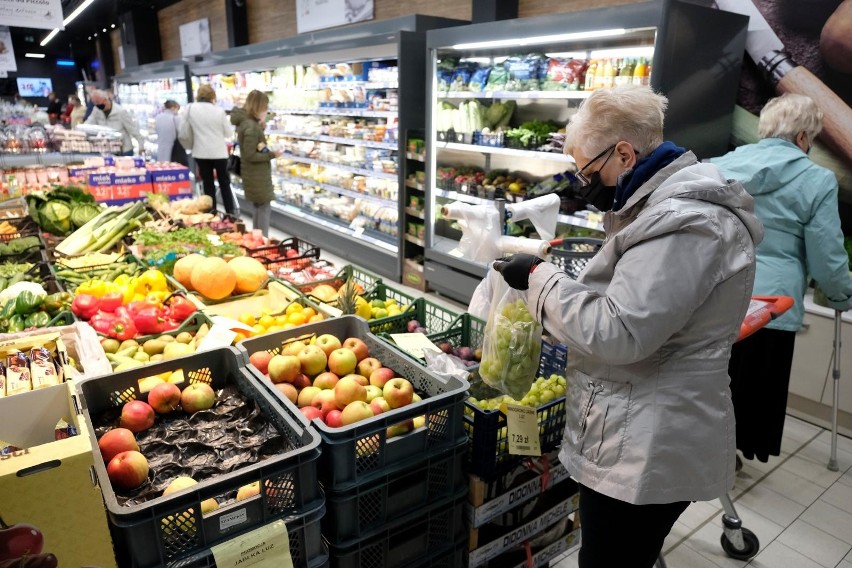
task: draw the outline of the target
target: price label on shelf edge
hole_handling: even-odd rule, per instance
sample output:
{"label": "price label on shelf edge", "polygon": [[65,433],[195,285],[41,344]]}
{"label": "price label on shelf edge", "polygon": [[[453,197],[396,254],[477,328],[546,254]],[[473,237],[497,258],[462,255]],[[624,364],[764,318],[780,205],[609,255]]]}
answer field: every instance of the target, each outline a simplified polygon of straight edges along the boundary
{"label": "price label on shelf edge", "polygon": [[541,452],[538,421],[536,410],[530,407],[517,405],[507,405],[507,427],[508,447],[509,455],[541,456]]}

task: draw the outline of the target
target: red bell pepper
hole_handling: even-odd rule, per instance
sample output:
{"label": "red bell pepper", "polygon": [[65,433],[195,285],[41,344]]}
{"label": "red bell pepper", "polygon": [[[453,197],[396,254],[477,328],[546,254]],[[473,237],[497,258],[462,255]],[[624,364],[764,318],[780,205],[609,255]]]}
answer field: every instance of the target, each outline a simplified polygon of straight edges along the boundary
{"label": "red bell pepper", "polygon": [[88,320],[94,316],[98,312],[100,305],[99,299],[97,297],[87,294],[80,294],[75,297],[72,303],[71,309],[74,314],[84,320]]}
{"label": "red bell pepper", "polygon": [[118,340],[122,341],[136,337],[138,332],[135,324],[132,320],[119,317],[116,317],[112,325],[109,335]]}
{"label": "red bell pepper", "polygon": [[116,315],[104,312],[98,312],[89,320],[89,324],[98,332],[105,335],[109,335],[116,320]]}
{"label": "red bell pepper", "polygon": [[120,306],[114,310],[114,314],[119,317],[126,319],[132,319],[132,316],[127,306]]}
{"label": "red bell pepper", "polygon": [[164,316],[166,315],[164,311],[154,307],[150,307],[141,310],[135,313],[133,320],[138,331],[144,335],[151,334],[159,334],[171,328],[166,326],[167,321]]}
{"label": "red bell pepper", "polygon": [[197,309],[194,303],[182,295],[175,295],[168,300],[168,317],[178,322],[182,322],[195,313]]}
{"label": "red bell pepper", "polygon": [[159,310],[160,306],[156,304],[146,301],[135,301],[137,302],[132,302],[123,307],[127,308],[127,312],[131,318],[135,318],[138,313],[144,310],[151,309]]}
{"label": "red bell pepper", "polygon": [[108,293],[100,298],[100,309],[105,312],[113,313],[118,308],[122,306],[123,302],[123,294],[115,292],[117,293]]}

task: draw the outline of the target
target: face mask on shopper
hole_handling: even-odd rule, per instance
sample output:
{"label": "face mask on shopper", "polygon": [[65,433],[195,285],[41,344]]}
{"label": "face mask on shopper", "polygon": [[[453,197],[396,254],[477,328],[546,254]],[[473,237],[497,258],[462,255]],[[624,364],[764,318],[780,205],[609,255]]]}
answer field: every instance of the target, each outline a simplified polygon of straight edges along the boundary
{"label": "face mask on shopper", "polygon": [[602,181],[599,171],[596,171],[590,176],[588,185],[579,188],[577,191],[581,198],[592,205],[600,211],[608,211],[612,209],[615,197],[616,190],[616,186],[606,186]]}
{"label": "face mask on shopper", "polygon": [[106,104],[102,104],[104,103],[95,105],[96,107],[102,111],[104,111],[106,108]]}

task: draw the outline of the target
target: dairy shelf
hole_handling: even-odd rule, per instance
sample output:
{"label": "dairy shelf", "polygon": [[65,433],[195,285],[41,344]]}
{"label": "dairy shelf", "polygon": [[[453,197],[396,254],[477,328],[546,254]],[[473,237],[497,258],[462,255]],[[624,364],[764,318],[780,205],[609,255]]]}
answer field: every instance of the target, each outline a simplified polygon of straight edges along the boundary
{"label": "dairy shelf", "polygon": [[404,210],[406,214],[410,215],[410,216],[422,219],[426,218],[425,217],[424,211],[411,208],[405,208]]}
{"label": "dairy shelf", "polygon": [[316,84],[308,85],[301,87],[305,90],[319,90],[327,88],[356,88],[361,87],[365,89],[376,90],[399,89],[399,81],[383,82],[357,81],[325,81]]}
{"label": "dairy shelf", "polygon": [[270,130],[268,134],[292,138],[314,141],[365,147],[390,150],[394,151],[398,150],[398,144],[394,142],[381,142],[366,140],[353,139],[342,137],[335,137],[324,135],[312,135],[293,133],[281,130]]}
{"label": "dairy shelf", "polygon": [[304,115],[329,116],[340,116],[370,118],[393,118],[398,115],[398,111],[381,111],[364,109],[346,108],[316,108],[312,109],[271,109],[272,113],[279,114]]}
{"label": "dairy shelf", "polygon": [[363,193],[324,183],[320,183],[310,179],[278,174],[272,174],[276,180],[313,186],[329,191],[357,199],[363,199],[374,202],[395,207],[396,207],[399,201],[384,198]]}
{"label": "dairy shelf", "polygon": [[398,173],[393,173],[364,169],[307,157],[297,156],[289,154],[281,154],[278,159],[288,160],[295,162],[318,165],[326,167],[334,168],[356,174],[380,179],[384,179],[398,181]]}
{"label": "dairy shelf", "polygon": [[564,154],[527,150],[523,150],[510,148],[448,142],[444,143],[436,143],[436,148],[443,150],[449,150],[483,154],[502,155],[524,159],[535,159],[574,164],[575,160],[570,156]]}

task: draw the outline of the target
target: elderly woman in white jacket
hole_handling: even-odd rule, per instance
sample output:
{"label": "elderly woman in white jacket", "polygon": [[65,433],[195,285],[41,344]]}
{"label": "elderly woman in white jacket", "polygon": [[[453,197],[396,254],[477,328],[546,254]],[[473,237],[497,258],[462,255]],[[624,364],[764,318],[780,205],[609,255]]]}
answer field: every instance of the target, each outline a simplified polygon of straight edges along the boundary
{"label": "elderly woman in white jacket", "polygon": [[735,454],[734,421],[727,369],[729,356],[751,297],[755,268],[754,246],[762,239],[762,226],[753,214],[753,201],[738,182],[727,181],[714,165],[700,163],[692,153],[663,140],[663,123],[667,100],[646,87],[631,86],[593,92],[569,123],[567,151],[576,159],[586,198],[605,213],[606,242],[575,282],[556,266],[527,255],[517,255],[494,265],[511,287],[526,291],[530,308],[549,333],[569,346],[567,425],[560,459],[580,484],[580,515],[584,526],[579,561],[580,568],[652,567],[673,524],[691,501],[715,499],[733,487]]}

